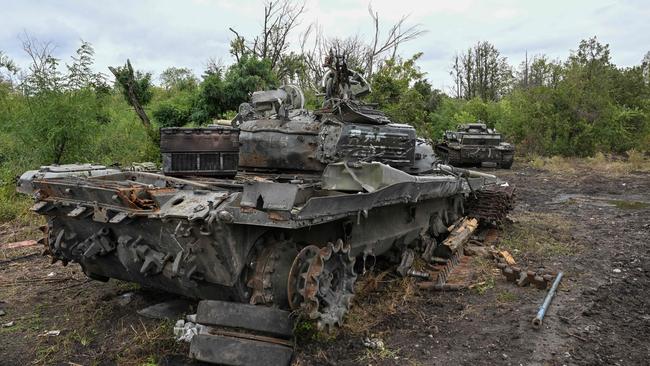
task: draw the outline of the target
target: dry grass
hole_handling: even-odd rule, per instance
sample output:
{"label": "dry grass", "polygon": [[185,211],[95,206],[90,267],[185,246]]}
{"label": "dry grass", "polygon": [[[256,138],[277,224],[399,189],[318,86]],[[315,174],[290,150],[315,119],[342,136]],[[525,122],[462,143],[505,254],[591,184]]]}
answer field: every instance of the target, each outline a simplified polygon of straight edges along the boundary
{"label": "dry grass", "polygon": [[479,294],[483,294],[495,286],[495,277],[498,276],[498,272],[493,261],[482,256],[473,256],[472,259],[472,266],[475,272],[476,280],[476,285],[472,288]]}
{"label": "dry grass", "polygon": [[559,156],[545,157],[537,155],[531,155],[526,157],[529,166],[535,169],[545,170],[557,174],[572,174],[578,171],[591,170],[615,176],[626,175],[635,172],[650,172],[650,159],[644,153],[634,150],[630,150],[623,156],[608,156],[600,152],[596,153],[593,157],[585,158],[563,157]]}
{"label": "dry grass", "polygon": [[415,279],[411,277],[386,280],[388,272],[382,272],[375,274],[369,272],[359,281],[356,299],[364,299],[364,304],[355,304],[347,315],[343,326],[343,330],[352,334],[367,334],[369,330],[379,324],[385,316],[396,314],[399,307],[403,306],[411,301],[416,291]]}
{"label": "dry grass", "polygon": [[525,214],[511,214],[514,223],[506,226],[503,235],[500,245],[504,248],[525,256],[533,255],[537,257],[546,258],[561,255],[570,255],[580,248],[579,244],[573,240],[573,229],[576,224],[566,217],[557,214],[547,213],[526,212]]}

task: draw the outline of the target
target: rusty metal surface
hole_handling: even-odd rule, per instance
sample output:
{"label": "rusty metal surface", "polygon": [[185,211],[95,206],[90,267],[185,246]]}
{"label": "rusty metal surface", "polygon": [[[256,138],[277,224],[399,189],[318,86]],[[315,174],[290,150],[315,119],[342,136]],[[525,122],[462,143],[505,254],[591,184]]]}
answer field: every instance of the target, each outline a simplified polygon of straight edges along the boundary
{"label": "rusty metal surface", "polygon": [[467,200],[468,215],[475,218],[484,223],[493,223],[501,225],[509,212],[513,209],[516,196],[514,186],[504,185],[493,185],[474,192]]}

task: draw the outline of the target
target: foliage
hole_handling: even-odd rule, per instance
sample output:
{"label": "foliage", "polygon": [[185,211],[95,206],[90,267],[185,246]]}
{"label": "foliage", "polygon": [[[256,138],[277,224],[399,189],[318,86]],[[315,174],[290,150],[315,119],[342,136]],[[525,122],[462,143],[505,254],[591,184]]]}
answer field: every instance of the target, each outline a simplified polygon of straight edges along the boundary
{"label": "foliage", "polygon": [[151,143],[142,125],[137,123],[136,117],[129,109],[125,101],[104,84],[97,82],[102,79],[93,71],[93,53],[90,44],[83,42],[65,73],[57,69],[59,62],[49,53],[49,48],[33,47],[31,51],[42,56],[28,68],[29,72],[18,86],[0,82],[0,221],[14,218],[24,212],[26,198],[15,194],[15,178],[27,170],[37,168],[41,165],[83,162],[92,162],[108,164],[152,160],[158,160],[157,147]]}
{"label": "foliage", "polygon": [[124,66],[115,68],[116,85],[118,85],[126,101],[133,106],[127,89],[123,85],[128,85],[131,75],[133,76],[133,90],[136,98],[140,105],[145,106],[151,101],[153,96],[152,83],[152,77],[151,73],[147,73],[137,70],[134,72],[129,62]]}
{"label": "foliage", "polygon": [[479,98],[485,101],[490,100],[494,101],[505,95],[509,90],[512,80],[512,69],[505,57],[501,55],[497,48],[489,42],[479,42],[474,47],[470,48],[464,53],[455,56],[451,74],[454,78],[456,91],[455,91],[456,97],[467,99]]}
{"label": "foliage", "polygon": [[268,59],[260,59],[255,57],[243,56],[239,61],[231,66],[225,74],[224,83],[224,89],[226,96],[226,109],[236,110],[240,104],[249,100],[249,96],[253,91],[269,89],[275,88],[279,86],[279,82],[270,62]]}
{"label": "foliage", "polygon": [[431,90],[431,86],[424,78],[424,73],[417,67],[416,62],[423,54],[419,53],[406,60],[387,60],[375,74],[372,82],[373,92],[369,97],[369,101],[380,105],[389,116],[399,122],[411,124],[422,134],[426,136],[432,133],[429,115],[440,103],[441,96],[438,91]]}
{"label": "foliage", "polygon": [[186,68],[169,67],[161,73],[160,78],[162,86],[168,91],[176,90],[177,91],[182,91],[195,90],[199,81],[190,69]]}

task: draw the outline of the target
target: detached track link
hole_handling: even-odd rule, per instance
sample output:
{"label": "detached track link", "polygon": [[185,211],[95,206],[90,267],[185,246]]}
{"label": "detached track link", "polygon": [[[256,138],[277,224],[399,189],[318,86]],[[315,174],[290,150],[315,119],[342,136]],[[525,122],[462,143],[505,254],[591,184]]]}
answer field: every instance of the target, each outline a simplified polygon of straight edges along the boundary
{"label": "detached track link", "polygon": [[455,267],[459,264],[461,259],[464,254],[463,248],[461,247],[449,258],[447,264],[445,264],[443,268],[438,272],[436,280],[436,285],[442,285],[446,284],[448,277]]}

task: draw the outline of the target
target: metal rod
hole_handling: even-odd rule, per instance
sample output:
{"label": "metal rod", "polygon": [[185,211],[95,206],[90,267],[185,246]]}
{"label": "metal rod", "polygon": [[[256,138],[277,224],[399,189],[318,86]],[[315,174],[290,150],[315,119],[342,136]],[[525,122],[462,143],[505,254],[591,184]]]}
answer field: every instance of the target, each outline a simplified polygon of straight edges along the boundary
{"label": "metal rod", "polygon": [[543,319],[548,308],[553,298],[559,284],[563,276],[563,272],[560,271],[557,275],[553,283],[537,313],[536,317],[532,320],[532,324],[534,328],[538,329],[541,327]]}

